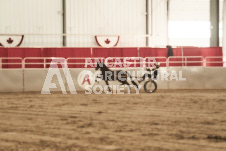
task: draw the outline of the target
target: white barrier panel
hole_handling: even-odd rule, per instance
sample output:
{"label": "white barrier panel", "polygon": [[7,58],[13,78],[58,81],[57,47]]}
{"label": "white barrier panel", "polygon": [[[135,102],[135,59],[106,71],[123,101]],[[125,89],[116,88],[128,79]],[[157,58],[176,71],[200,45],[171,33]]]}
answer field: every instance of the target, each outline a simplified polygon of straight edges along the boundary
{"label": "white barrier panel", "polygon": [[[41,93],[43,87],[48,71],[48,69],[28,69],[24,70],[24,91],[36,91]],[[58,79],[56,75],[54,75],[52,79],[52,83],[55,83],[57,87],[58,88],[50,89],[50,91],[60,91],[62,91],[61,90]],[[60,70],[61,75],[65,88],[67,87],[66,82],[64,74],[61,68]]]}
{"label": "white barrier panel", "polygon": [[[168,68],[168,73],[170,74],[169,81],[169,89],[204,89],[205,82],[204,71],[204,67],[172,67]],[[176,78],[175,79],[175,74],[178,77]],[[186,81],[185,79],[186,77]]]}
{"label": "white barrier panel", "polygon": [[[206,68],[202,67],[174,67],[166,68],[168,67],[163,67],[159,69],[159,78],[157,81],[158,89],[226,89],[225,80],[226,82],[226,68],[218,67],[210,67]],[[48,69],[24,69],[26,70],[18,69],[4,69],[0,71],[1,84],[0,87],[0,92],[15,92],[32,91],[41,92],[47,75]],[[73,80],[76,90],[85,90],[79,86],[78,82],[78,78],[79,74],[84,70],[88,70],[94,73],[96,71],[93,69],[87,69],[82,68],[78,69],[70,69],[71,76]],[[61,91],[58,79],[56,75],[54,75],[51,83],[55,83],[57,87],[56,89],[50,89],[50,91]],[[66,81],[66,78],[61,68],[60,70],[61,76],[65,87],[67,91],[69,91],[68,84]],[[175,79],[170,81],[170,77],[173,72],[179,77],[177,77],[179,81]],[[171,75],[168,76],[168,81],[163,78],[162,74],[167,72]],[[144,69],[134,68],[136,69],[124,69],[122,70],[135,71],[140,71]],[[110,81],[109,84],[118,85],[121,84],[116,81]],[[106,84],[103,80],[99,83],[95,83],[95,85],[99,84],[105,86]],[[186,78],[186,81],[180,81],[180,78]],[[121,69],[117,68],[116,71]],[[137,84],[137,80],[133,80],[136,82]],[[143,85],[144,82],[140,83]]]}
{"label": "white barrier panel", "polygon": [[166,67],[162,67],[158,69],[159,73],[158,74],[158,80],[156,81],[157,83],[157,89],[169,89],[169,81],[168,81],[163,78],[163,73],[164,75],[167,71],[168,73],[168,68]]}
{"label": "white barrier panel", "polygon": [[[79,87],[78,81],[78,77],[81,72],[85,70],[88,70],[92,72],[93,74],[95,71],[96,70],[92,68],[86,69],[82,68],[78,68],[76,69],[70,69],[70,71],[73,81],[75,85],[76,90],[83,90],[85,89],[80,86]],[[145,69],[137,68],[113,68],[110,70],[124,70],[129,71],[132,77],[137,77],[137,71],[141,71]],[[168,81],[161,80],[160,78],[155,82],[157,82],[158,88],[159,89],[168,89]],[[106,84],[104,80],[101,80],[99,83],[95,82],[94,86],[97,85],[101,85],[102,87],[106,86]],[[109,85],[120,85],[121,83],[117,81],[109,81]],[[138,79],[136,78],[134,78],[134,80],[138,85],[140,84],[142,85],[141,89],[143,89],[143,84],[144,86],[145,81],[138,83]],[[161,72],[166,72],[167,70],[167,68],[165,67],[159,69],[159,74],[161,74]],[[129,79],[128,82],[131,85],[133,85],[130,81]],[[67,86],[67,91],[69,91],[68,87]],[[141,76],[142,78],[142,75]]]}
{"label": "white barrier panel", "polygon": [[205,70],[205,89],[226,89],[226,83],[225,85],[226,79],[226,68],[218,67],[206,67]]}
{"label": "white barrier panel", "polygon": [[[167,72],[167,67],[162,67],[158,69],[158,73],[159,75],[157,80],[155,80],[157,84],[157,89],[168,89],[168,81],[161,79],[161,73]],[[146,68],[137,68],[133,69],[126,69],[127,71],[132,71],[130,72],[135,71],[140,71],[140,73],[142,73],[141,71],[145,71]],[[144,86],[145,81],[144,81],[140,83],[142,86],[142,90],[143,88],[143,84]],[[134,81],[139,84],[136,78]],[[121,70],[125,70],[125,69],[121,69]],[[136,73],[135,73],[136,75],[138,74]],[[143,76],[142,74],[141,77]],[[138,78],[139,80],[139,77]]]}
{"label": "white barrier panel", "polygon": [[3,69],[1,70],[0,71],[0,77],[1,81],[0,88],[0,92],[23,92],[23,70],[19,69]]}
{"label": "white barrier panel", "polygon": [[[92,72],[93,74],[95,71],[96,70],[92,68],[86,69],[82,68],[78,68],[76,69],[70,69],[70,71],[73,81],[75,85],[76,90],[84,90],[84,88],[82,88],[78,83],[78,79],[79,81],[78,77],[81,72],[85,70],[88,70]],[[99,83],[97,82],[94,83],[94,87],[96,85],[101,85],[102,87],[106,86],[106,84],[104,80],[101,80]],[[109,85],[120,85],[121,83],[117,81],[109,81]],[[111,69],[114,70],[121,70],[119,69]],[[69,91],[69,89],[67,86],[67,91]],[[130,81],[129,83],[131,84]]]}

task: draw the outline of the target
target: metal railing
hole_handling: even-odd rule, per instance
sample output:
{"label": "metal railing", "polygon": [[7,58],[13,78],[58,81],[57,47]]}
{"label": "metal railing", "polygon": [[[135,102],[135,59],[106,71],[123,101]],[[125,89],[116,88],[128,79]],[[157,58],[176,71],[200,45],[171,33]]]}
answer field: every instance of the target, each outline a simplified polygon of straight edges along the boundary
{"label": "metal railing", "polygon": [[[62,63],[63,61],[63,66],[61,63],[62,67],[61,65],[62,68],[66,67],[67,63],[66,59],[65,58],[57,57],[27,57],[23,59],[23,68],[43,68],[45,69],[50,67],[50,65],[58,65],[60,61]],[[52,66],[52,68],[56,68],[59,66]]]}
{"label": "metal railing", "polygon": [[106,58],[104,63],[109,67],[121,67],[126,68],[131,67],[135,68],[144,67],[145,64],[144,59],[143,57],[108,57]]}
{"label": "metal railing", "polygon": [[226,57],[218,56],[208,56],[210,57],[206,57],[205,60],[205,65],[206,67],[213,66],[226,66]]}
{"label": "metal railing", "polygon": [[168,66],[205,66],[205,60],[203,56],[170,56],[172,57],[168,57]]}
{"label": "metal railing", "polygon": [[146,67],[152,67],[154,62],[155,64],[156,62],[160,63],[160,66],[165,67],[169,66],[168,65],[168,61],[167,57],[145,57],[145,63]]}
{"label": "metal railing", "polygon": [[91,68],[96,67],[97,62],[99,61],[103,62],[109,67],[113,67],[134,68],[153,67],[153,64],[157,62],[160,63],[160,67],[175,67],[173,66],[180,67],[192,66],[213,67],[226,67],[226,57],[218,56],[210,56],[205,58],[201,56],[173,56],[166,58],[168,57],[157,57],[153,56],[155,57],[144,57],[146,58],[140,57],[109,57],[105,58],[101,57],[81,57],[67,58],[67,59],[60,57],[27,57],[23,59],[19,57],[4,57],[0,58],[0,69],[16,68],[20,68],[24,69],[29,68],[43,68],[45,69],[50,67],[51,65],[51,68],[66,68],[64,67],[73,68]]}
{"label": "metal railing", "polygon": [[96,64],[98,61],[103,62],[105,61],[105,58],[101,57],[100,58],[96,57],[75,57],[71,58],[67,58],[66,60],[69,68],[85,68],[92,67],[90,68],[96,67]]}
{"label": "metal railing", "polygon": [[3,57],[1,58],[0,59],[0,68],[23,68],[23,63],[24,65],[23,60],[23,59],[19,57]]}

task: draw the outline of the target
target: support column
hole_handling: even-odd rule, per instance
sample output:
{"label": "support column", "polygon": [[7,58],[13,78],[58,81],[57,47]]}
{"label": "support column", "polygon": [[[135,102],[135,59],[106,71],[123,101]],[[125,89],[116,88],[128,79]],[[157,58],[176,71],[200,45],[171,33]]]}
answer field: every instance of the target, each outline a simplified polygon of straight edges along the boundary
{"label": "support column", "polygon": [[223,47],[223,56],[226,56],[226,0],[224,0],[223,5],[223,45],[222,43]]}
{"label": "support column", "polygon": [[210,24],[211,30],[210,45],[212,47],[219,46],[219,0],[210,0]]}
{"label": "support column", "polygon": [[[63,11],[62,20],[62,30],[63,34],[66,34],[66,0],[62,0],[62,13]],[[63,36],[63,46],[66,46],[66,36]]]}
{"label": "support column", "polygon": [[[151,34],[149,32],[150,25],[149,27],[150,20],[150,16],[149,7],[150,9],[149,4],[149,0],[146,0],[146,35],[147,35]],[[149,37],[146,37],[146,47],[150,46],[149,45]]]}

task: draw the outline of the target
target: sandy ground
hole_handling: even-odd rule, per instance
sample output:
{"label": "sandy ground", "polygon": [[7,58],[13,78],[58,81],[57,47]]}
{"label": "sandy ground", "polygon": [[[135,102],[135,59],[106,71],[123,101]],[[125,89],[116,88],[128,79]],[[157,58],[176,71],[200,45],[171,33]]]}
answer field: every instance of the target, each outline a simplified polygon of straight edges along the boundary
{"label": "sandy ground", "polygon": [[94,150],[98,151],[103,150],[140,150],[147,151],[152,150],[156,151],[175,150],[222,150],[226,150],[226,90],[158,90],[153,94],[149,94],[143,93],[139,94],[111,95],[104,94],[100,95],[85,95],[83,91],[76,95],[65,95],[58,93],[50,95],[42,95],[38,93],[4,93],[0,94],[0,150]]}

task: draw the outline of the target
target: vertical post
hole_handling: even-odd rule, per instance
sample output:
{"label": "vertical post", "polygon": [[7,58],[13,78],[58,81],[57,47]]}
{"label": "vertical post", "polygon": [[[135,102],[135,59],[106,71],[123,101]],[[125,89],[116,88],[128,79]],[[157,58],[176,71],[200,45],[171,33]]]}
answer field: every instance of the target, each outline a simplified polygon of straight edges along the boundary
{"label": "vertical post", "polygon": [[2,58],[0,58],[0,69],[2,69]]}
{"label": "vertical post", "polygon": [[203,66],[206,67],[206,58],[202,57],[203,62]]}
{"label": "vertical post", "polygon": [[46,58],[44,58],[44,65],[43,63],[44,66],[44,70],[46,67]]}
{"label": "vertical post", "polygon": [[184,64],[184,60],[183,51],[183,47],[181,47],[182,60],[182,67]]}
{"label": "vertical post", "polygon": [[[150,9],[151,9],[150,13],[151,13],[149,17],[150,21],[151,22],[149,26],[151,26],[150,29],[150,34],[152,37],[153,33],[153,0],[149,0],[151,1],[150,4]],[[151,41],[151,45],[153,45],[153,38]],[[151,16],[151,20],[150,18]],[[150,44],[150,43],[149,42],[149,44]]]}
{"label": "vertical post", "polygon": [[65,36],[64,34],[66,34],[66,4],[66,0],[62,0],[62,13],[63,11],[62,20],[62,31],[63,29],[62,33],[63,32],[63,46],[66,46],[66,35]]}
{"label": "vertical post", "polygon": [[168,27],[169,21],[169,17],[170,13],[169,15],[170,9],[170,0],[167,0],[167,45],[169,45],[169,32]]}
{"label": "vertical post", "polygon": [[27,58],[22,59],[21,57],[21,59],[22,67],[21,65],[22,69],[25,69],[25,59]]}
{"label": "vertical post", "polygon": [[219,0],[210,0],[210,26],[211,30],[210,45],[211,47],[218,46],[219,46]]}
{"label": "vertical post", "polygon": [[91,47],[90,49],[91,53],[91,57],[93,57],[93,48]]}
{"label": "vertical post", "polygon": [[226,0],[224,0],[223,5],[223,56],[226,56]]}
{"label": "vertical post", "polygon": [[146,41],[146,47],[150,46],[149,45],[149,0],[146,0],[146,36],[147,34]]}

